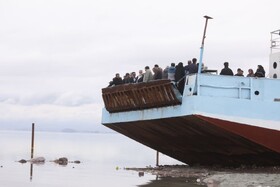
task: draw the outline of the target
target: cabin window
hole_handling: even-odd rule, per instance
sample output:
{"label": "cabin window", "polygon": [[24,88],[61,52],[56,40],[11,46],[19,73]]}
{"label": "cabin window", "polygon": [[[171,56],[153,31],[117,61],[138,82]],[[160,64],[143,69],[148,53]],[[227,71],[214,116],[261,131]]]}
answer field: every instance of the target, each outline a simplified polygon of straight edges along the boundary
{"label": "cabin window", "polygon": [[277,67],[277,62],[274,62],[273,64],[273,68],[276,69]]}
{"label": "cabin window", "polygon": [[277,74],[273,74],[273,78],[277,79],[275,78],[277,78]]}
{"label": "cabin window", "polygon": [[259,91],[255,91],[255,93],[254,91],[255,95],[259,95]]}

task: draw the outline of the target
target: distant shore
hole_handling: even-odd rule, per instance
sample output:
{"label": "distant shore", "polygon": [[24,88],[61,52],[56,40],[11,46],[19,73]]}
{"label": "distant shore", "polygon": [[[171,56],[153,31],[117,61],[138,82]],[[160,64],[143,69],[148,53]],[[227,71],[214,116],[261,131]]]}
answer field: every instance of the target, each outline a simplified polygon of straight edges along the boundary
{"label": "distant shore", "polygon": [[280,187],[280,167],[249,167],[229,168],[213,167],[209,168],[203,167],[190,167],[186,165],[165,165],[163,166],[154,167],[138,168],[126,168],[127,170],[131,170],[139,172],[139,176],[147,173],[161,177],[185,177],[190,181],[198,183],[203,184],[210,187],[229,187],[233,186],[256,187]]}

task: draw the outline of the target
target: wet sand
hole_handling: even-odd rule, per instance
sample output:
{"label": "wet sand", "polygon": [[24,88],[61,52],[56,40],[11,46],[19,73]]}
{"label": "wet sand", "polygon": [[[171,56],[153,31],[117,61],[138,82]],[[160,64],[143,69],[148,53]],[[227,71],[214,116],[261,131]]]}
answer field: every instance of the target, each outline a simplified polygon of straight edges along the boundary
{"label": "wet sand", "polygon": [[136,168],[125,168],[128,170],[133,170],[139,172],[139,175],[146,173],[152,174],[161,177],[186,178],[186,181],[194,182],[203,186],[212,187],[280,187],[280,167],[251,167],[227,168],[213,167],[209,168],[203,167],[191,167],[184,165],[177,165],[173,166],[160,166],[156,167]]}

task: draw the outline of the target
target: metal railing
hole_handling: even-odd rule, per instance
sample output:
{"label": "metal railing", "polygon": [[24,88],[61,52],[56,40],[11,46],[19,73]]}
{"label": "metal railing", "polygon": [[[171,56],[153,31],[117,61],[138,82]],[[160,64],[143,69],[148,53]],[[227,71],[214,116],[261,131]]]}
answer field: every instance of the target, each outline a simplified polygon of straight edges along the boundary
{"label": "metal railing", "polygon": [[276,30],[271,32],[271,48],[270,46],[271,50],[271,54],[273,51],[274,50],[279,50],[280,48],[280,29]]}

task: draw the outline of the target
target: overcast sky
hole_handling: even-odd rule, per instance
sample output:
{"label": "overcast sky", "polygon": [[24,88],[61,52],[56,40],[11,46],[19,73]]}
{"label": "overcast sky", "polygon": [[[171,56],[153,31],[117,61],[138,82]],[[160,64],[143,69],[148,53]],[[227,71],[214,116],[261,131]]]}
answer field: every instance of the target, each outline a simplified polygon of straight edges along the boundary
{"label": "overcast sky", "polygon": [[268,72],[268,59],[270,51],[270,32],[280,28],[279,10],[280,0],[231,0],[227,1],[219,0],[198,0],[192,1],[178,0],[59,0],[0,0],[0,129],[20,128],[25,129],[35,122],[40,129],[58,129],[71,128],[79,130],[105,130],[100,124],[103,104],[101,93],[101,88],[106,87],[117,71],[123,76],[126,72],[138,71],[147,65],[152,66],[157,63],[163,68],[172,63],[185,62],[194,57],[199,57],[199,52],[205,20],[204,15],[211,15],[214,19],[209,21],[205,44],[204,63],[210,69],[222,69],[224,61],[229,61],[230,65],[234,72],[240,67],[246,74],[248,68],[256,69],[257,64],[262,64]]}

